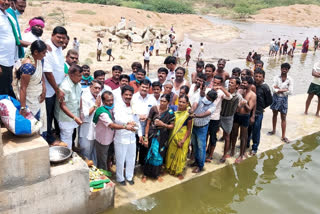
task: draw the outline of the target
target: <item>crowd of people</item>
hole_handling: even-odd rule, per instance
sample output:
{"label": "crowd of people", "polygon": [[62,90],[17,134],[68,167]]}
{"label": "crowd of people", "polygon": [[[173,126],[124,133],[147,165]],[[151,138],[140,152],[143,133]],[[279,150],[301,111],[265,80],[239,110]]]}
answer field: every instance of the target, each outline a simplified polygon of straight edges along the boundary
{"label": "crowd of people", "polygon": [[[205,163],[212,162],[217,140],[217,133],[221,129],[223,133],[224,149],[220,162],[224,163],[229,156],[234,156],[236,141],[240,136],[240,153],[236,160],[239,164],[246,156],[246,151],[252,143],[250,154],[254,155],[258,152],[264,110],[270,106],[273,112],[273,119],[271,135],[276,133],[277,115],[281,114],[282,141],[289,143],[286,133],[286,118],[288,107],[288,97],[293,91],[293,80],[288,75],[290,64],[282,63],[279,75],[275,76],[271,88],[264,82],[265,74],[262,60],[256,60],[254,70],[234,68],[231,75],[225,70],[226,60],[219,59],[216,66],[199,60],[196,65],[196,72],[192,73],[190,83],[186,77],[186,68],[178,66],[176,56],[166,56],[163,67],[158,68],[156,81],[151,82],[145,70],[140,62],[133,62],[131,67],[132,71],[131,75],[124,74],[122,66],[116,64],[112,68],[112,77],[105,79],[106,73],[102,70],[91,71],[88,65],[78,65],[79,53],[77,49],[70,49],[64,58],[63,50],[67,48],[69,39],[67,31],[64,27],[58,26],[53,29],[50,39],[44,42],[41,37],[45,23],[42,17],[36,17],[30,20],[29,40],[25,41],[25,36],[20,36],[18,19],[14,18],[18,13],[22,14],[26,5],[19,5],[24,0],[13,0],[11,6],[9,0],[0,0],[1,17],[0,32],[0,94],[7,94],[16,98],[12,86],[12,73],[15,64],[18,89],[17,96],[21,104],[20,114],[25,115],[29,110],[38,120],[43,110],[46,114],[46,130],[41,136],[52,146],[61,145],[60,141],[66,143],[68,148],[77,151],[76,145],[79,144],[80,154],[87,159],[92,161],[101,169],[110,170],[114,161],[116,166],[116,180],[120,185],[134,184],[134,170],[136,164],[140,164],[143,170],[143,183],[148,177],[161,180],[161,174],[164,170],[182,180],[188,157],[192,160],[193,173],[198,173],[204,170]],[[314,78],[309,88],[305,114],[307,114],[310,103],[314,95],[320,97],[320,66],[317,62],[312,73]],[[319,116],[320,101],[315,115]],[[144,55],[150,50],[147,45]],[[41,103],[45,103],[45,108],[41,108]],[[148,68],[145,58],[144,66]],[[16,66],[19,60],[22,65]],[[73,43],[78,47],[77,42]]]}
{"label": "crowd of people", "polygon": [[[293,57],[297,46],[297,40],[294,40],[294,41],[290,43],[289,40],[285,40],[283,43],[279,37],[277,40],[274,38],[273,38],[269,45],[269,56],[276,56],[287,55]],[[302,53],[307,53],[309,50],[309,38],[307,37],[302,44],[301,54]],[[314,36],[313,39],[313,50],[316,51],[319,47],[319,38],[316,36]]]}

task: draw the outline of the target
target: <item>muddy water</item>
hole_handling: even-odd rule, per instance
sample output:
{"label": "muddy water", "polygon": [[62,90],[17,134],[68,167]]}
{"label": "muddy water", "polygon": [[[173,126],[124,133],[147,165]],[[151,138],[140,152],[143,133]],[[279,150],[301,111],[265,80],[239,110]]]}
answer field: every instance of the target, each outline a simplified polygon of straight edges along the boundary
{"label": "muddy water", "polygon": [[210,55],[217,58],[217,56],[229,59],[241,58],[246,57],[247,52],[254,50],[264,54],[267,49],[268,52],[268,45],[272,38],[281,38],[282,43],[286,40],[292,41],[296,39],[298,44],[302,44],[304,40],[308,37],[311,39],[310,47],[312,47],[312,37],[315,35],[319,35],[320,28],[299,27],[291,26],[280,24],[256,23],[252,22],[245,22],[223,19],[218,17],[208,16],[204,17],[214,24],[231,26],[238,29],[240,33],[239,37],[225,43],[212,43],[208,44],[208,48],[210,51]]}
{"label": "muddy water", "polygon": [[[272,85],[273,79],[275,75],[280,75],[280,67],[282,63],[287,62],[291,64],[291,68],[288,75],[292,77],[294,81],[294,94],[302,94],[307,92],[310,83],[312,79],[312,70],[314,63],[320,60],[320,51],[315,53],[311,52],[307,54],[303,54],[297,53],[293,58],[288,56],[274,57],[262,57],[262,61],[264,62],[264,69],[266,73],[265,80],[267,84]],[[242,69],[247,68],[253,69],[253,63],[248,63],[243,59],[239,59],[237,60],[232,60],[227,62],[225,70],[231,74],[231,72],[234,67],[238,67]],[[192,72],[195,72],[195,66],[194,64],[189,67],[188,72],[189,79]],[[152,80],[156,81],[157,77],[155,73],[150,76]],[[217,62],[216,60],[212,62],[205,62],[208,63],[212,63],[216,66]]]}
{"label": "muddy water", "polygon": [[[280,75],[280,67],[282,63],[287,62],[291,64],[291,68],[288,75],[292,77],[294,81],[294,94],[299,94],[306,93],[308,89],[310,83],[312,79],[312,69],[315,62],[319,61],[320,53],[311,52],[308,54],[297,54],[293,57],[284,56],[273,58],[275,57],[262,57],[262,61],[264,62],[264,69],[266,73],[265,77],[265,81],[271,86],[275,75]],[[231,74],[231,72],[234,67],[238,67],[242,69],[245,68],[252,68],[254,64],[250,63],[246,63],[242,58],[241,60],[235,60],[227,62],[226,66],[226,70]]]}
{"label": "muddy water", "polygon": [[244,213],[249,214],[258,213],[262,214],[277,213],[286,213],[297,214],[306,213],[315,214],[320,212],[320,192],[318,191],[320,183],[320,133],[305,137],[290,144],[263,153],[257,157],[250,158],[237,165],[230,165],[221,169],[150,196],[119,208],[106,211],[105,214],[124,214],[131,213],[138,214],[143,213],[158,214],[169,213],[200,214],[221,213],[225,214],[232,213]]}

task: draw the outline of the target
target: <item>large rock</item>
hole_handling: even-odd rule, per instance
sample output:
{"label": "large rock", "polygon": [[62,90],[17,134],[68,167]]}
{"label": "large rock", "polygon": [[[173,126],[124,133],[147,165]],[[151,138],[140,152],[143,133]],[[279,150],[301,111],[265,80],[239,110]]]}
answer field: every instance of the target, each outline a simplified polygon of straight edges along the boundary
{"label": "large rock", "polygon": [[155,30],[152,32],[155,37],[157,37],[161,38],[161,35],[160,30]]}
{"label": "large rock", "polygon": [[113,35],[115,35],[116,31],[116,27],[114,26],[107,28],[107,31]]}
{"label": "large rock", "polygon": [[155,36],[149,31],[148,31],[144,34],[143,39],[143,40],[147,42],[148,41],[155,39]]}
{"label": "large rock", "polygon": [[116,28],[117,31],[124,30],[125,30],[126,24],[125,22],[122,22],[118,23],[118,24]]}
{"label": "large rock", "polygon": [[161,29],[160,32],[161,35],[163,36],[167,35],[171,33],[169,30]]}
{"label": "large rock", "polygon": [[143,40],[141,36],[136,34],[134,34],[130,36],[132,40],[133,43],[140,44],[144,41]]}
{"label": "large rock", "polygon": [[116,31],[116,36],[120,37],[118,38],[123,38],[127,37],[130,32],[129,30],[121,30],[117,32]]}
{"label": "large rock", "polygon": [[143,33],[143,30],[139,28],[136,27],[132,27],[132,28],[131,32],[138,35],[142,37]]}
{"label": "large rock", "polygon": [[104,38],[106,36],[106,32],[105,31],[101,31],[97,33],[97,37]]}
{"label": "large rock", "polygon": [[132,20],[129,20],[127,28],[130,30],[134,30],[132,29],[136,27],[136,22]]}

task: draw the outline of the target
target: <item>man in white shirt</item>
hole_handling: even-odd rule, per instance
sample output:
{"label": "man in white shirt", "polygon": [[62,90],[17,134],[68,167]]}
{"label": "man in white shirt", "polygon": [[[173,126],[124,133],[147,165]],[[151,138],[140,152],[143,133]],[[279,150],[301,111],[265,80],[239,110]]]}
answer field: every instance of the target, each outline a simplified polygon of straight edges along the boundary
{"label": "man in white shirt", "polygon": [[192,131],[191,142],[193,146],[193,150],[195,158],[195,162],[190,166],[196,166],[196,168],[191,172],[196,173],[200,173],[203,169],[206,157],[206,138],[210,119],[210,115],[214,112],[215,108],[214,103],[217,97],[216,91],[210,90],[207,94],[203,94],[198,101],[194,103],[192,107],[190,116],[194,118],[193,130]]}
{"label": "man in white shirt", "polygon": [[[63,101],[64,93],[63,91],[59,89],[59,86],[65,77],[64,68],[64,57],[62,51],[62,47],[64,43],[67,32],[64,27],[59,26],[54,28],[51,38],[52,39],[46,42],[51,47],[52,51],[47,53],[44,59],[44,66],[43,70],[45,75],[46,91],[46,100],[47,126],[47,132],[44,136],[48,143],[53,143],[55,139],[52,135],[52,122],[54,118],[54,111],[56,99],[60,102]],[[56,126],[55,124],[55,128],[59,128]]]}
{"label": "man in white shirt", "polygon": [[214,102],[215,108],[214,112],[211,114],[208,131],[208,136],[210,136],[210,143],[208,149],[209,154],[206,160],[206,162],[211,162],[213,159],[213,155],[215,148],[217,140],[217,131],[219,130],[220,120],[220,116],[222,100],[224,99],[229,100],[232,98],[232,95],[222,86],[223,82],[223,78],[220,76],[215,76],[213,80],[213,88],[217,93],[217,98]]}
{"label": "man in white shirt", "polygon": [[[146,134],[145,133],[145,128],[150,109],[153,107],[151,106],[157,105],[157,102],[155,98],[152,94],[148,94],[149,90],[151,84],[150,81],[146,79],[142,81],[138,92],[133,95],[131,103],[132,107],[134,113],[138,115],[142,131],[142,135]],[[137,145],[139,152],[139,162],[143,167],[144,163],[145,157],[147,155],[148,149],[141,144],[139,143],[139,139],[137,139]]]}
{"label": "man in white shirt", "polygon": [[103,46],[103,43],[102,43],[100,38],[97,38],[97,61],[101,61],[101,57],[100,59],[101,55]]}
{"label": "man in white shirt", "polygon": [[167,80],[174,81],[175,77],[176,60],[176,57],[172,56],[169,56],[165,59],[164,63],[169,71],[167,77],[166,81]]}
{"label": "man in white shirt", "polygon": [[14,36],[13,29],[8,18],[8,14],[5,10],[9,8],[10,4],[10,0],[2,0],[0,3],[0,75],[0,94],[6,94],[10,96],[15,97],[12,87],[12,78],[13,80],[12,73],[13,65],[15,64],[16,56],[16,41]]}
{"label": "man in white shirt", "polygon": [[[114,143],[116,160],[116,180],[122,185],[126,185],[125,179],[132,185],[134,184],[133,178],[134,170],[136,155],[136,139],[135,132],[129,131],[125,129],[116,130],[114,139]],[[142,132],[138,115],[134,114],[131,104],[132,97],[134,91],[132,87],[127,85],[122,88],[122,101],[117,102],[114,109],[115,113],[114,115],[115,119],[115,123],[122,125],[126,127],[127,123],[135,126],[139,137],[141,142],[143,142],[142,136]],[[126,163],[126,168],[125,177],[124,176],[124,166]]]}
{"label": "man in white shirt", "polygon": [[76,37],[74,37],[73,45],[73,49],[75,49],[79,54],[79,48],[80,44]]}
{"label": "man in white shirt", "polygon": [[126,74],[121,74],[119,79],[120,79],[119,85],[120,83],[120,85],[121,86],[116,89],[112,91],[114,98],[114,103],[118,102],[117,101],[117,100],[121,100],[122,98],[121,94],[121,90],[125,85],[129,85],[130,79],[130,77]]}
{"label": "man in white shirt", "polygon": [[[101,95],[104,91],[108,91],[112,92],[112,90],[110,86],[104,84],[105,80],[105,73],[106,75],[105,71],[101,70],[96,70],[93,75],[94,79],[102,83],[104,86],[101,91]],[[87,89],[82,89],[85,90]]]}
{"label": "man in white shirt", "polygon": [[196,82],[191,85],[190,90],[188,95],[190,100],[190,104],[193,105],[193,103],[198,102],[198,101],[200,98],[200,92],[203,87],[205,87],[206,77],[206,75],[202,73],[198,73],[197,75]]}
{"label": "man in white shirt", "polygon": [[83,122],[79,129],[79,144],[81,152],[81,154],[90,160],[93,160],[96,166],[96,155],[94,149],[95,132],[94,130],[95,128],[93,124],[93,117],[96,109],[101,106],[101,99],[100,95],[99,95],[102,89],[103,85],[103,84],[96,80],[93,80],[91,85],[89,86],[90,90],[85,90],[82,95],[82,99],[81,118]]}

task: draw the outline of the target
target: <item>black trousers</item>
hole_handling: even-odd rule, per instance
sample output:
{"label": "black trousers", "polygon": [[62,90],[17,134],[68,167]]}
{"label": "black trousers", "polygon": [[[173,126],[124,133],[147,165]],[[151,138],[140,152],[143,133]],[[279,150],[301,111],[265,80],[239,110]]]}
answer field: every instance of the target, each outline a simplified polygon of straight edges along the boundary
{"label": "black trousers", "polygon": [[210,135],[210,146],[214,146],[214,147],[216,146],[217,138],[217,131],[219,130],[220,120],[210,120],[209,124],[208,133],[209,137]]}
{"label": "black trousers", "polygon": [[59,126],[54,116],[54,112],[56,99],[56,95],[51,96],[53,97],[45,98],[46,109],[47,117],[47,130],[46,139],[49,144],[52,144],[55,140],[55,139],[52,133],[52,124],[54,119],[55,128],[57,132],[58,129],[60,132]]}
{"label": "black trousers", "polygon": [[14,98],[16,98],[16,97],[13,91],[12,83],[13,79],[13,73],[12,75],[13,70],[13,66],[9,67],[3,66],[4,65],[0,65],[2,71],[0,74],[0,95],[8,95]]}

